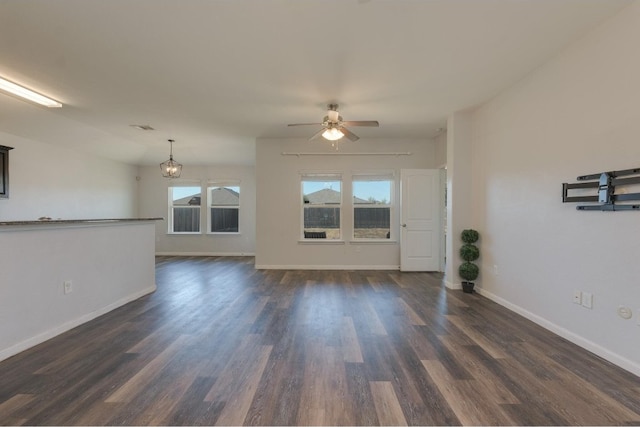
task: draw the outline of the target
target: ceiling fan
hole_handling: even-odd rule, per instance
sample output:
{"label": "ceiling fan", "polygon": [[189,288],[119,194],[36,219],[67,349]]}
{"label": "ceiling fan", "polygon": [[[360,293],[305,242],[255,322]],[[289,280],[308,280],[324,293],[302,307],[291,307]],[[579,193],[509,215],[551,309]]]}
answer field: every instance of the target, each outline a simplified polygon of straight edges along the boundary
{"label": "ceiling fan", "polygon": [[312,136],[309,140],[313,140],[320,136],[321,136],[330,141],[336,141],[344,137],[345,137],[351,141],[356,141],[360,138],[352,132],[348,130],[345,126],[357,126],[378,127],[379,125],[378,121],[344,121],[338,110],[338,104],[329,104],[327,114],[321,123],[302,123],[290,124],[287,126],[306,126],[311,125],[316,126],[321,125],[322,129]]}

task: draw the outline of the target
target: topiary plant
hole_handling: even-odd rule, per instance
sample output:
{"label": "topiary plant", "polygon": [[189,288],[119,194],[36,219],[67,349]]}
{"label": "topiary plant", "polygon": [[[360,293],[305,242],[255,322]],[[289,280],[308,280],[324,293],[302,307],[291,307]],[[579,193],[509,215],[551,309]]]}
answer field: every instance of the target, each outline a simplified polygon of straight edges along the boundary
{"label": "topiary plant", "polygon": [[479,239],[479,234],[476,230],[470,229],[466,229],[461,232],[461,239],[464,243],[461,247],[459,252],[461,259],[465,261],[460,266],[458,271],[460,276],[464,281],[462,283],[463,291],[467,293],[472,293],[475,284],[473,282],[479,276],[479,267],[472,262],[479,258],[480,254],[479,248],[475,244]]}
{"label": "topiary plant", "polygon": [[459,270],[459,274],[464,280],[469,281],[474,281],[478,277],[479,271],[479,267],[475,264],[471,262],[465,262],[460,265]]}
{"label": "topiary plant", "polygon": [[466,229],[461,232],[461,238],[463,242],[469,244],[473,244],[478,241],[479,237],[479,233],[475,230],[471,229]]}
{"label": "topiary plant", "polygon": [[460,248],[460,257],[465,261],[470,262],[474,261],[478,259],[480,254],[478,247],[472,244],[466,243]]}

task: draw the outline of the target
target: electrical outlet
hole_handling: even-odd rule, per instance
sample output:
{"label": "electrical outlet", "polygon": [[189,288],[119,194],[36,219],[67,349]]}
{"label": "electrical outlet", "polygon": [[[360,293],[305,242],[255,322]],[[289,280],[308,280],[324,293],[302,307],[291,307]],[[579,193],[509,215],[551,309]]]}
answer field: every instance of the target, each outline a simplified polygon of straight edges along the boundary
{"label": "electrical outlet", "polygon": [[493,267],[493,271],[495,276],[498,276],[499,274],[499,269],[497,264],[494,264]]}
{"label": "electrical outlet", "polygon": [[581,303],[583,307],[590,309],[592,309],[593,305],[593,296],[592,294],[587,292],[583,292],[582,295],[582,301]]}
{"label": "electrical outlet", "polygon": [[64,293],[64,294],[68,294],[72,292],[73,290],[72,281],[68,280],[69,281],[64,281],[63,285]]}
{"label": "electrical outlet", "polygon": [[582,304],[582,295],[581,291],[575,290],[573,294],[573,303],[576,304]]}

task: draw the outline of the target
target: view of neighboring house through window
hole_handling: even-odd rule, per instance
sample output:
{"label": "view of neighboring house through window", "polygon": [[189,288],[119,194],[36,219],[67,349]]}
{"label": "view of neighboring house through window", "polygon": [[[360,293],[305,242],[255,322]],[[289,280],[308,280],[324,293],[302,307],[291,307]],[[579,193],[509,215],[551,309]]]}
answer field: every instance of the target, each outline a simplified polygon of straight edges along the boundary
{"label": "view of neighboring house through window", "polygon": [[353,235],[354,239],[389,239],[391,236],[392,191],[393,183],[392,177],[378,176],[363,176],[353,176],[353,198],[354,220]]}
{"label": "view of neighboring house through window", "polygon": [[341,239],[341,208],[342,204],[341,181],[340,175],[302,175],[302,181],[303,223],[303,238],[308,239]]}
{"label": "view of neighboring house through window", "polygon": [[188,186],[180,187],[177,186],[173,187],[169,187],[169,199],[170,203],[169,212],[169,233],[200,233],[200,216],[201,194],[201,188],[198,186],[186,187]]}
{"label": "view of neighboring house through window", "polygon": [[214,233],[239,233],[240,186],[215,186],[207,188],[209,204],[209,232]]}

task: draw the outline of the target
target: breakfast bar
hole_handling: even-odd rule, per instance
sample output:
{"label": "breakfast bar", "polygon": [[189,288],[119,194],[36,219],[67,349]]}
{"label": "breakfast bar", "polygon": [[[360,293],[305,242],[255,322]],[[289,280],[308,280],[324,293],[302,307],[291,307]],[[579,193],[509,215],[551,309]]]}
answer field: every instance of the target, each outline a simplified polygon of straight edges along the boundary
{"label": "breakfast bar", "polygon": [[35,221],[0,221],[0,331],[0,361],[152,292],[156,289],[155,278],[155,222],[163,218],[70,219],[43,219]]}

